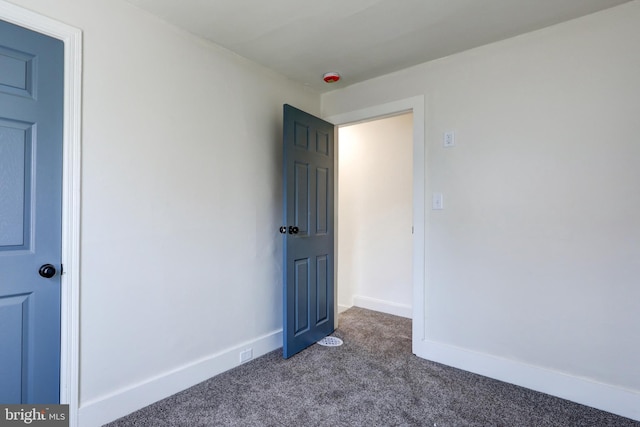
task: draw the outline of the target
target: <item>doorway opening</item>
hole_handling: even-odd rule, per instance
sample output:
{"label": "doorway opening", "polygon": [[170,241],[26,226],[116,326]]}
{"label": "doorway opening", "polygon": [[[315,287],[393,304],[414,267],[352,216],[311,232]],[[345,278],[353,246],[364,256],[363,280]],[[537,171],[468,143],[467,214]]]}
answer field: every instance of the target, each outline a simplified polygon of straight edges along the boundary
{"label": "doorway opening", "polygon": [[338,171],[337,200],[340,225],[337,234],[337,254],[338,308],[339,312],[355,306],[408,318],[412,318],[412,224],[413,112],[406,113],[338,127]]}
{"label": "doorway opening", "polygon": [[[412,296],[411,300],[412,338],[412,350],[414,354],[422,354],[426,336],[425,303],[425,245],[426,241],[425,226],[425,189],[426,185],[425,178],[426,153],[425,148],[425,97],[421,95],[387,103],[324,118],[338,127],[350,124],[354,124],[397,115],[404,113],[413,113],[412,128],[412,232],[411,270]],[[336,238],[336,263],[334,284],[336,288],[335,295],[339,295],[338,277],[340,254],[338,249],[339,243]],[[338,213],[341,206],[336,202],[335,211],[335,230],[336,236],[340,236],[342,226]],[[340,189],[339,167],[335,167],[335,178],[336,188]],[[335,298],[335,312],[339,313],[338,298]],[[335,142],[337,151],[339,142],[336,134]],[[336,161],[340,162],[339,154]],[[341,195],[337,194],[338,201]],[[338,317],[336,315],[336,328]]]}

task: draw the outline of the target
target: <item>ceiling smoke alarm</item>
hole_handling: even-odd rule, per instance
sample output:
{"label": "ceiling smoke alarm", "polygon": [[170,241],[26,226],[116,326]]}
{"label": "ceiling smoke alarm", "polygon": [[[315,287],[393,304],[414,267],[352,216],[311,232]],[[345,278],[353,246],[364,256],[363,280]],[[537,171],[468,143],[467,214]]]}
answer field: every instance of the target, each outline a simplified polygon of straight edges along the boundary
{"label": "ceiling smoke alarm", "polygon": [[340,80],[340,76],[339,73],[335,72],[329,72],[324,74],[323,79],[326,83],[334,83]]}

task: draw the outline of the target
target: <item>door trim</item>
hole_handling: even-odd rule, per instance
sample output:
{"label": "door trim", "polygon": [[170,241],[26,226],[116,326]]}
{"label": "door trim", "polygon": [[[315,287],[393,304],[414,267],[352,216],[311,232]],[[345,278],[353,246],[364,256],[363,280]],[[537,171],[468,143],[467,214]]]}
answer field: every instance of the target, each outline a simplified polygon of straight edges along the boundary
{"label": "door trim", "polygon": [[[336,135],[338,126],[377,119],[406,112],[413,112],[413,254],[412,279],[413,283],[412,338],[412,350],[414,354],[421,349],[426,338],[426,324],[425,315],[426,311],[425,288],[426,283],[425,250],[426,239],[425,220],[425,190],[426,186],[425,175],[426,154],[425,145],[425,95],[422,95],[323,118],[336,126]],[[337,297],[337,265],[338,255],[336,238],[335,245],[334,292]],[[334,205],[335,213],[335,225],[334,232],[337,237],[339,225],[337,191],[335,195],[336,201]],[[338,141],[337,134],[334,140],[335,154],[335,163],[339,162],[337,146]],[[335,167],[335,185],[337,190],[338,186],[337,167]],[[335,298],[334,309],[337,314],[337,298]]]}
{"label": "door trim", "polygon": [[60,40],[64,43],[63,167],[62,198],[62,263],[64,267],[64,273],[61,278],[61,360],[60,403],[69,404],[71,426],[77,426],[79,387],[79,296],[80,278],[79,274],[80,244],[81,128],[81,94],[82,32],[78,29],[10,3],[0,0],[0,19]]}

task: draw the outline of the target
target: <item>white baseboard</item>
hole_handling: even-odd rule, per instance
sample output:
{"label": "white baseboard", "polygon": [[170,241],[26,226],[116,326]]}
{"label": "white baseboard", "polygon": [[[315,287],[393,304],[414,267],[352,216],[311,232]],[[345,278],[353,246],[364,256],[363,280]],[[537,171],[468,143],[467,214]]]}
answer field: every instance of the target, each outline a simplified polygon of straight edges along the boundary
{"label": "white baseboard", "polygon": [[97,427],[119,418],[199,383],[228,370],[240,365],[239,356],[240,351],[250,348],[253,350],[253,359],[282,347],[282,330],[278,330],[256,339],[238,345],[145,381],[117,391],[111,394],[80,404],[78,418],[80,427]]}
{"label": "white baseboard", "polygon": [[640,392],[635,391],[597,382],[592,380],[511,360],[431,341],[421,341],[414,349],[414,353],[418,356],[426,359],[541,392],[595,408],[629,418],[640,421]]}
{"label": "white baseboard", "polygon": [[362,296],[356,295],[353,298],[354,306],[403,317],[408,318],[412,318],[412,306],[403,304]]}
{"label": "white baseboard", "polygon": [[339,314],[347,310],[353,306],[342,305],[344,304],[338,304],[338,314]]}

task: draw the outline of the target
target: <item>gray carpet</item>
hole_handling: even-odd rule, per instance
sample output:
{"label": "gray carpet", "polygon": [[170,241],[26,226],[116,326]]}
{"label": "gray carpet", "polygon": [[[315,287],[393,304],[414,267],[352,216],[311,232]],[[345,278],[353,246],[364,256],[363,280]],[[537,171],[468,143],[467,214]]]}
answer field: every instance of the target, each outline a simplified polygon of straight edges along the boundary
{"label": "gray carpet", "polygon": [[333,335],[344,340],[344,345],[337,347],[313,346],[288,360],[283,360],[279,349],[109,424],[108,427],[143,426],[428,426],[631,426],[640,427],[638,422],[540,393],[420,359],[411,353],[411,320],[353,307],[341,315],[339,327]]}

